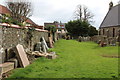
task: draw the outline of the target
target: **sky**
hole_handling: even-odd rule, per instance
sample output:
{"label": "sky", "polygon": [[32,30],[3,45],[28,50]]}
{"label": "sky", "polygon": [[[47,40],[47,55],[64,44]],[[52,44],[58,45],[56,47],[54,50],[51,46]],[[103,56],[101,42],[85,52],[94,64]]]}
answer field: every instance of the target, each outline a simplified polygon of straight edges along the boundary
{"label": "sky", "polygon": [[[92,12],[94,15],[93,21],[95,21],[91,24],[94,26],[98,29],[100,25],[108,11],[109,7],[109,3],[112,1],[114,5],[117,5],[119,0],[29,0],[32,2],[33,8],[33,14],[30,18],[37,24],[40,25],[44,25],[44,22],[52,22],[56,21],[60,22],[61,21],[62,23],[66,23],[71,20],[72,20],[76,19],[74,17],[74,13],[76,9],[77,5],[79,5],[79,4],[87,6],[91,13]],[[0,0],[0,4],[4,5],[5,0]]]}

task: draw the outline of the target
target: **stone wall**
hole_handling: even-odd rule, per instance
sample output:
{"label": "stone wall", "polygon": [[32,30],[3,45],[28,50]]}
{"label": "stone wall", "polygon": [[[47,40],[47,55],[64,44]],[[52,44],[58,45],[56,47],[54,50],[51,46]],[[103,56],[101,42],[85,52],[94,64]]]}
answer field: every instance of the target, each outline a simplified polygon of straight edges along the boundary
{"label": "stone wall", "polygon": [[[29,30],[28,29],[22,28],[12,28],[10,27],[0,26],[0,50],[3,49],[4,49],[4,51],[7,49],[15,47],[18,43],[19,44],[24,45],[22,46],[26,49],[27,49],[31,50],[29,49],[33,50],[34,46],[37,42],[40,42],[40,38],[43,37],[44,37],[47,42],[48,42],[48,32],[46,31],[42,31],[34,30],[31,32],[32,36],[31,40],[29,40],[29,32],[28,34]],[[3,60],[2,63],[5,61],[6,53],[4,52],[2,56]],[[0,55],[1,57],[1,53]]]}
{"label": "stone wall", "polygon": [[2,53],[1,55],[2,51],[1,53],[2,45],[2,27],[0,27],[0,65],[2,62]]}
{"label": "stone wall", "polygon": [[[107,27],[109,28],[105,27],[107,28],[101,28],[100,31],[100,35],[111,37],[113,37],[113,33],[115,38],[116,37],[118,36],[118,32],[120,29],[120,27]],[[113,32],[114,29],[114,34]]]}

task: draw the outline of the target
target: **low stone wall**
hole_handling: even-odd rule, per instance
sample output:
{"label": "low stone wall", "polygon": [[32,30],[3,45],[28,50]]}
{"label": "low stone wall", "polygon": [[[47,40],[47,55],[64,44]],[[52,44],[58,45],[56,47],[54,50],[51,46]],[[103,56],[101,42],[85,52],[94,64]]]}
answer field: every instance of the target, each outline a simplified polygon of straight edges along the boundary
{"label": "low stone wall", "polygon": [[[18,43],[19,44],[24,45],[22,46],[26,49],[27,49],[31,50],[29,49],[33,50],[34,49],[34,45],[38,42],[40,42],[40,38],[43,37],[44,37],[47,42],[48,42],[48,33],[49,32],[45,31],[32,30],[30,33],[29,29],[21,28],[15,28],[3,26],[0,26],[0,51],[4,50],[4,51],[7,49],[15,47]],[[5,51],[4,53],[2,51],[2,56],[3,60],[2,58],[2,63],[6,61],[5,57],[6,57]],[[0,54],[1,56],[1,52]],[[1,61],[1,57],[0,59]]]}
{"label": "low stone wall", "polygon": [[93,41],[97,43],[101,42],[101,41],[107,44],[107,45],[111,45],[116,44],[117,41],[118,43],[118,37],[109,37],[100,35],[96,35],[96,36],[91,37],[91,41]]}

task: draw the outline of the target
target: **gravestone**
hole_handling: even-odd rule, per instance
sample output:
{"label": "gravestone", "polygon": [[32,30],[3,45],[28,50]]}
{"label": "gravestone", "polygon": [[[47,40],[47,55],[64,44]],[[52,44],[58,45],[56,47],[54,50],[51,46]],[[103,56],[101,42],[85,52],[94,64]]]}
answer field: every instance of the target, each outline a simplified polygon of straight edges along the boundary
{"label": "gravestone", "polygon": [[42,43],[43,52],[46,53],[47,53],[46,47],[44,41],[40,42]]}
{"label": "gravestone", "polygon": [[14,62],[5,62],[7,63],[0,64],[1,72],[1,76],[4,72],[5,73],[13,69],[14,69]]}
{"label": "gravestone", "polygon": [[0,51],[0,64],[5,62],[6,58],[5,60],[5,53],[3,48],[1,48]]}
{"label": "gravestone", "polygon": [[79,36],[78,39],[79,42],[81,42],[81,36]]}
{"label": "gravestone", "polygon": [[55,59],[57,56],[55,52],[50,52],[52,53],[47,54],[46,58],[51,59]]}
{"label": "gravestone", "polygon": [[34,51],[38,51],[42,52],[42,51],[41,48],[42,50],[41,44],[42,46],[41,42],[37,42],[39,43],[36,43]]}
{"label": "gravestone", "polygon": [[50,36],[49,39],[50,48],[53,48],[52,38]]}
{"label": "gravestone", "polygon": [[43,36],[42,38],[43,42],[44,42],[47,49],[48,51],[49,47],[47,45],[46,41],[45,40]]}
{"label": "gravestone", "polygon": [[26,54],[22,45],[18,44],[16,47],[16,55],[20,64],[21,67],[25,67],[29,65],[30,63],[28,59]]}
{"label": "gravestone", "polygon": [[14,68],[17,68],[18,66],[18,60],[16,58],[12,58],[7,61],[9,62],[14,62]]}

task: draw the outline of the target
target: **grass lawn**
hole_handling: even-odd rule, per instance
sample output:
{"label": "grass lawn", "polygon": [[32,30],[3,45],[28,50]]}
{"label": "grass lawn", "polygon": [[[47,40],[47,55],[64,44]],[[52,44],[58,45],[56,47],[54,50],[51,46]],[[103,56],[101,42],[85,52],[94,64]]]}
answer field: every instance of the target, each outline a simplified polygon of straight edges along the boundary
{"label": "grass lawn", "polygon": [[117,55],[118,53],[118,47],[100,47],[96,44],[92,42],[79,42],[72,40],[60,40],[55,43],[55,48],[51,49],[51,50],[56,52],[58,54],[58,58],[53,60],[46,59],[44,58],[40,58],[35,61],[34,62],[34,63],[30,65],[25,68],[22,68],[14,70],[12,76],[11,74],[10,78],[113,78],[118,77],[118,58],[115,58],[103,57],[100,55]]}

